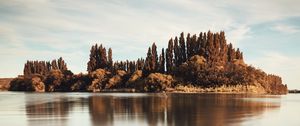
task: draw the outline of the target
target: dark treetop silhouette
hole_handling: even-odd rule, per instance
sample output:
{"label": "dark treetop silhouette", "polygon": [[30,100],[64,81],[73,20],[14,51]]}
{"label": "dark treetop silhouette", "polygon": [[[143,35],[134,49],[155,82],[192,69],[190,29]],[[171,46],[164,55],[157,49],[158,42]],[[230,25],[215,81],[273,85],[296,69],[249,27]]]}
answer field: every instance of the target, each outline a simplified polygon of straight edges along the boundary
{"label": "dark treetop silhouette", "polygon": [[91,47],[89,60],[87,64],[87,68],[88,74],[74,74],[68,69],[66,64],[62,58],[51,62],[39,61],[27,61],[24,68],[24,75],[16,78],[11,81],[9,90],[14,91],[26,91],[49,92],[88,91],[92,92],[115,91],[156,92],[166,91],[169,92],[187,91],[198,92],[232,92],[281,94],[287,93],[287,86],[282,84],[282,80],[279,76],[268,74],[259,69],[257,69],[244,63],[243,54],[239,49],[235,49],[231,43],[227,44],[224,32],[214,33],[208,31],[198,35],[193,35],[181,33],[179,37],[171,38],[166,49],[162,48],[161,52],[158,56],[157,47],[154,42],[148,49],[146,58],[140,58],[135,61],[113,61],[112,52],[110,47],[107,52],[105,46],[96,44]]}

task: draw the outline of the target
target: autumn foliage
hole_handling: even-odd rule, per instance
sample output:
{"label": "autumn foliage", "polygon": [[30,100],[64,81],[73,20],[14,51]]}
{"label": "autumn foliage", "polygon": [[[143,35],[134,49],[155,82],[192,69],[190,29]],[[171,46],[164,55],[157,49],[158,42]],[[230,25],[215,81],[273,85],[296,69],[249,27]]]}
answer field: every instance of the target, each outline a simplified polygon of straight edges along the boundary
{"label": "autumn foliage", "polygon": [[[214,33],[209,31],[194,35],[181,33],[178,37],[171,38],[168,42],[167,48],[158,49],[154,42],[147,50],[146,57],[131,61],[127,60],[123,61],[113,61],[113,52],[111,48],[107,49],[102,45],[95,44],[91,48],[87,68],[88,74],[79,74],[75,75],[67,69],[67,65],[62,58],[51,62],[39,61],[27,61],[24,67],[24,74],[23,78],[17,78],[11,82],[12,88],[9,90],[17,90],[36,91],[44,86],[23,86],[26,85],[44,85],[45,91],[84,91],[99,92],[111,89],[134,88],[138,91],[147,92],[153,92],[164,91],[168,88],[173,88],[178,85],[192,84],[192,85],[205,88],[209,87],[232,86],[240,85],[262,87],[266,93],[275,94],[283,94],[287,92],[287,86],[282,84],[282,80],[279,76],[267,74],[261,70],[249,65],[245,64],[243,54],[239,48],[234,48],[231,43],[227,43],[224,31]],[[40,75],[39,80],[36,76],[32,81],[33,75]]]}

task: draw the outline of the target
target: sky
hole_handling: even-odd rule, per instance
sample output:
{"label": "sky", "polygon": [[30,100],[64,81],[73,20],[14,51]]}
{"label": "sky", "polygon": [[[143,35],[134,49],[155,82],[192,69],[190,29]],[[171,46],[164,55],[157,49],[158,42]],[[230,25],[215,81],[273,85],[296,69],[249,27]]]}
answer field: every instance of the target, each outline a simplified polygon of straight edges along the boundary
{"label": "sky", "polygon": [[89,57],[89,51],[91,46],[97,43],[113,49],[113,60],[120,60],[128,59],[133,60],[146,55],[147,49],[154,41],[159,48],[166,47],[168,40],[172,37],[179,36],[181,32],[194,34],[198,34],[209,30],[213,32],[225,31],[227,42],[233,43],[235,48],[240,48],[244,53],[244,58],[246,63],[269,73],[278,75],[282,77],[284,83],[288,85],[289,89],[300,89],[300,45],[300,0],[209,0],[161,0],[157,1],[149,0],[43,0],[0,0],[0,77],[15,77],[23,73],[23,69],[24,63],[28,60],[45,60],[47,61],[61,57],[66,61],[69,69],[76,73],[82,72],[86,74],[86,68]]}

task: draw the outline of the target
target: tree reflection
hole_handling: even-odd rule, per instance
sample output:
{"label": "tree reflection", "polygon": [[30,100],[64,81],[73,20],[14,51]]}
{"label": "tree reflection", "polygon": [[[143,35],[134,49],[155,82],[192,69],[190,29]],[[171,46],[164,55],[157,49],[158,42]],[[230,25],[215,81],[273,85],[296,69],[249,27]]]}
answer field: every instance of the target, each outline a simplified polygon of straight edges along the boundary
{"label": "tree reflection", "polygon": [[215,94],[149,94],[141,96],[135,96],[135,93],[131,96],[113,95],[115,94],[107,95],[91,95],[88,97],[78,98],[75,100],[70,100],[70,98],[62,97],[52,101],[40,103],[36,101],[26,106],[26,111],[28,119],[38,119],[29,123],[31,125],[50,123],[62,125],[66,124],[66,120],[71,121],[77,121],[72,118],[76,107],[82,109],[76,109],[76,112],[81,111],[89,112],[89,114],[84,116],[90,116],[90,118],[86,118],[88,122],[93,125],[113,125],[125,123],[128,124],[134,123],[145,124],[152,126],[161,125],[173,125],[177,126],[194,125],[215,125],[238,124],[251,117],[261,115],[266,110],[275,110],[280,107],[280,103],[250,100],[243,100],[243,98],[254,98],[258,96],[254,96],[245,95]]}
{"label": "tree reflection", "polygon": [[166,96],[159,96],[137,97],[121,98],[112,96],[108,97],[92,96],[89,99],[89,108],[92,120],[95,125],[101,124],[102,125],[112,125],[116,121],[133,122],[137,120],[141,122],[146,123],[149,125],[155,125],[162,124],[183,126],[184,125],[222,125],[242,122],[244,118],[258,115],[263,113],[267,109],[278,108],[280,104],[263,102],[258,102],[243,100],[240,98],[250,97],[246,95],[237,95],[205,94],[200,95],[198,94],[169,94]]}
{"label": "tree reflection", "polygon": [[70,119],[70,113],[73,112],[75,107],[83,108],[86,100],[86,99],[79,98],[81,99],[71,99],[62,95],[39,95],[33,94],[27,97],[26,98],[26,114],[28,119],[28,125],[32,126],[39,125],[67,125],[68,123],[68,119]]}

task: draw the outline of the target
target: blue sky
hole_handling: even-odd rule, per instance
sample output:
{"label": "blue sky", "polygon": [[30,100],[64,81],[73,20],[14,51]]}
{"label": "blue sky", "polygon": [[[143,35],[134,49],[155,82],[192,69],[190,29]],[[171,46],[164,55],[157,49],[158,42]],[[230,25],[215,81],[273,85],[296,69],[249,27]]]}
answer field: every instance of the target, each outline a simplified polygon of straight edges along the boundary
{"label": "blue sky", "polygon": [[108,47],[112,47],[113,51],[114,60],[135,59],[146,56],[147,47],[156,42],[159,48],[166,47],[168,39],[180,34],[182,32],[189,32],[192,34],[197,34],[201,32],[210,30],[216,32],[223,30],[226,32],[227,41],[233,43],[235,47],[239,47],[243,51],[246,62],[269,73],[276,74],[282,76],[284,81],[290,89],[296,88],[300,89],[299,79],[300,75],[300,29],[300,1],[294,0],[250,0],[246,1],[236,0],[215,0],[211,1],[191,0],[164,0],[160,1],[146,0],[118,0],[80,0],[66,0],[62,1],[58,0],[1,0],[0,7],[0,77],[14,77],[22,73],[24,63],[28,60],[51,60],[62,56],[67,62],[69,69],[76,73],[85,72],[91,45],[97,43],[101,43]]}

